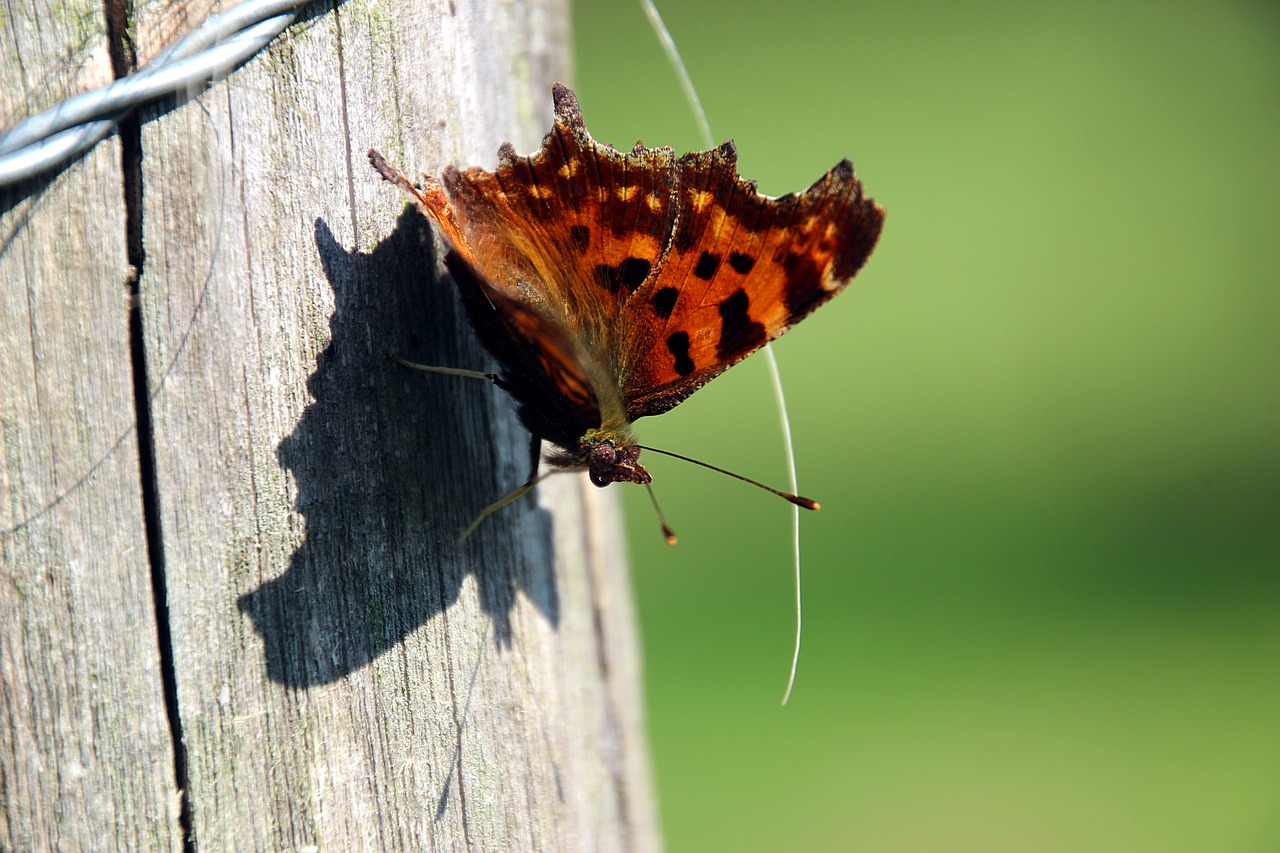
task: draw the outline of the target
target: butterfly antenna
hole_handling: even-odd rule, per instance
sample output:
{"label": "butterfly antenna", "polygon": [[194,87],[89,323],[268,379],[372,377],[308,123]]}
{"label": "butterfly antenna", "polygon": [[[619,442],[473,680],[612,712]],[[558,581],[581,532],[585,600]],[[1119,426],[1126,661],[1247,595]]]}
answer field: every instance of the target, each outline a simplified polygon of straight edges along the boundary
{"label": "butterfly antenna", "polygon": [[820,504],[812,499],[779,490],[747,477],[699,460],[676,453],[647,446],[639,445],[640,449],[676,458],[723,474],[763,489],[787,500],[799,507],[812,510],[820,510]]}
{"label": "butterfly antenna", "polygon": [[664,515],[658,503],[655,492],[650,484],[645,484],[653,506],[658,517],[664,537],[668,545],[673,546],[677,544],[677,536],[667,523]]}

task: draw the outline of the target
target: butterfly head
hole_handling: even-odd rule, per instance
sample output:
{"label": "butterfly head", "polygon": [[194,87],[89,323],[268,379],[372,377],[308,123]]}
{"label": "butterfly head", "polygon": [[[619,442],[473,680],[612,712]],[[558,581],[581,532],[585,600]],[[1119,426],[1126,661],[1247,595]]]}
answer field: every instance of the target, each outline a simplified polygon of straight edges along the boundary
{"label": "butterfly head", "polygon": [[647,485],[653,481],[648,471],[638,462],[640,448],[633,444],[616,445],[612,439],[586,438],[580,442],[578,450],[586,464],[590,480],[598,487],[603,487],[615,482],[627,482]]}
{"label": "butterfly head", "polygon": [[619,436],[607,436],[591,431],[580,440],[576,448],[565,450],[549,457],[547,461],[558,467],[574,469],[586,469],[592,484],[602,488],[614,482],[627,482],[645,485],[652,483],[652,475],[637,461],[641,448],[631,441]]}

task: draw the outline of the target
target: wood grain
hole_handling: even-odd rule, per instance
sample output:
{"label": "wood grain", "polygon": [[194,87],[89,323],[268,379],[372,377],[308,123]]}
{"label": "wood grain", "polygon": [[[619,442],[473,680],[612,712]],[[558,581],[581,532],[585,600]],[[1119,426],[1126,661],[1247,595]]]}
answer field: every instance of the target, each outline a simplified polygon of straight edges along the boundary
{"label": "wood grain", "polygon": [[566,8],[551,0],[527,4],[348,4],[300,23],[262,56],[181,108],[147,118],[143,134],[145,267],[142,276],[164,548],[196,839],[235,848],[559,850],[649,850],[658,846],[640,709],[638,651],[612,498],[567,475],[491,519],[461,548],[453,541],[478,510],[525,478],[526,438],[503,395],[485,384],[407,371],[387,359],[390,352],[431,363],[487,368],[447,281],[437,280],[436,244],[425,222],[368,168],[364,151],[377,146],[410,169],[493,162],[502,140],[530,150],[550,124],[550,83],[566,73]]}
{"label": "wood grain", "polygon": [[0,0],[0,129],[6,129],[21,119],[53,106],[67,97],[112,82],[113,76],[108,50],[102,1],[70,0],[53,5],[43,0]]}
{"label": "wood grain", "polygon": [[[511,3],[356,2],[316,8],[240,70],[141,114],[139,299],[150,433],[137,438],[125,283],[130,279],[120,143],[113,136],[64,172],[0,195],[0,447],[0,555],[0,849],[659,850],[644,731],[638,641],[614,497],[566,474],[490,519],[462,546],[454,539],[478,511],[526,477],[526,440],[504,395],[485,383],[410,372],[387,359],[392,352],[420,361],[491,370],[441,270],[431,229],[366,165],[364,151],[375,146],[409,170],[493,163],[502,140],[530,151],[551,122],[550,83],[567,75],[567,10],[562,0]],[[76,30],[34,38],[35,3],[5,34],[0,79],[18,117],[82,88],[82,74],[45,79],[31,73],[86,42],[102,47],[101,5],[75,3]],[[207,11],[207,4],[150,0],[136,5],[130,25],[143,59]],[[180,828],[175,754],[186,759],[192,836]],[[154,458],[156,507],[148,540],[142,498],[144,460]],[[163,687],[166,670],[177,684],[171,705],[184,742],[173,745]],[[151,572],[168,588],[158,625]],[[173,661],[159,653],[168,626]]]}
{"label": "wood grain", "polygon": [[[143,519],[128,326],[127,276],[119,143],[112,137],[55,178],[0,191],[0,691],[0,850],[180,849],[171,738],[162,693],[156,628]],[[3,3],[6,40],[0,48],[0,89],[26,109],[42,109],[80,88],[79,57],[106,53],[100,1],[62,4],[58,15],[18,4]]]}

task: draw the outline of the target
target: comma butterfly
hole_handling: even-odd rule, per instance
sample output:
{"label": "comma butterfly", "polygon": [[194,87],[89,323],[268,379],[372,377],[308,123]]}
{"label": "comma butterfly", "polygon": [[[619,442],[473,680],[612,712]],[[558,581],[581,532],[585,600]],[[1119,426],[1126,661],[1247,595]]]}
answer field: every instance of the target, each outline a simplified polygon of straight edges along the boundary
{"label": "comma butterfly", "polygon": [[[573,91],[557,83],[553,88],[555,123],[533,156],[519,156],[508,142],[500,148],[498,170],[445,168],[439,179],[426,176],[416,186],[372,149],[369,162],[388,181],[410,195],[441,232],[450,249],[445,260],[478,337],[503,368],[500,376],[435,367],[427,370],[488,378],[515,398],[521,423],[530,431],[533,471],[527,483],[487,509],[475,522],[534,488],[543,440],[559,449],[547,459],[554,468],[586,470],[595,486],[619,482],[650,484],[651,476],[638,459],[642,446],[631,436],[632,421],[668,411],[720,373],[779,336],[845,287],[866,261],[880,235],[885,211],[865,194],[849,159],[842,160],[807,190],[772,199],[738,176],[734,143],[677,157],[670,147],[617,150],[590,137]],[[804,507],[817,508],[811,500],[769,489]]]}

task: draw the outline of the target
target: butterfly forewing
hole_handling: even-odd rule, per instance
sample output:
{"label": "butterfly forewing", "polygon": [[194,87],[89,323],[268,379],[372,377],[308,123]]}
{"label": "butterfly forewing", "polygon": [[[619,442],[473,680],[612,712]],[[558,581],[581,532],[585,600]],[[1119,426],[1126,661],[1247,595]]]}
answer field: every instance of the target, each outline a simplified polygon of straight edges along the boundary
{"label": "butterfly forewing", "polygon": [[629,418],[664,413],[725,369],[777,337],[844,287],[865,261],[876,241],[883,221],[883,210],[865,196],[848,160],[841,163],[803,193],[774,198],[763,196],[737,174],[734,147],[728,143],[715,150],[686,155],[678,162],[676,225],[660,270],[633,297],[620,321],[628,330],[621,336],[629,345],[620,382]]}
{"label": "butterfly forewing", "polygon": [[473,267],[498,288],[515,289],[579,335],[598,358],[618,351],[615,319],[622,305],[658,264],[673,224],[674,153],[669,149],[639,149],[626,153],[595,143],[587,133],[575,98],[567,88],[556,87],[556,123],[537,152],[525,158],[504,145],[496,173],[475,168],[446,173],[444,181],[466,241],[473,249]]}

